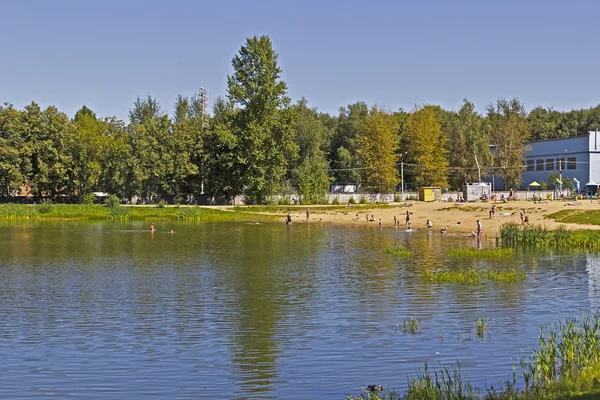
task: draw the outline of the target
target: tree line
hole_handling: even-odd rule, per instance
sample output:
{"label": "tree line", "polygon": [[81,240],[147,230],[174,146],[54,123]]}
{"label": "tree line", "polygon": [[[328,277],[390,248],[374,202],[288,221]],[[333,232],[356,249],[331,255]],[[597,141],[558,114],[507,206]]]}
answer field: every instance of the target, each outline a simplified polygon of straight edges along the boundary
{"label": "tree line", "polygon": [[184,199],[189,195],[205,194],[210,196],[230,198],[244,194],[250,202],[264,203],[272,195],[298,193],[306,204],[319,202],[332,183],[357,184],[366,192],[391,192],[399,190],[401,165],[404,171],[405,182],[413,188],[424,185],[460,188],[464,182],[484,179],[492,169],[510,187],[519,186],[527,141],[583,135],[600,126],[600,107],[564,112],[536,107],[528,113],[519,99],[499,99],[487,107],[485,114],[479,114],[466,98],[458,111],[451,111],[435,105],[416,106],[412,111],[393,111],[359,102],[340,108],[338,115],[323,113],[310,106],[304,98],[292,104],[278,64],[278,57],[268,36],[248,38],[232,61],[233,73],[227,77],[227,96],[215,100],[212,116],[207,115],[200,95],[178,96],[170,116],[152,96],[135,100],[127,123],[112,117],[99,117],[85,105],[71,118],[53,106],[43,109],[34,102],[20,110],[7,103],[0,107],[0,197],[16,196],[23,187],[35,196],[63,197],[85,202],[92,192],[107,192],[125,198],[138,197],[146,201],[168,195]]}

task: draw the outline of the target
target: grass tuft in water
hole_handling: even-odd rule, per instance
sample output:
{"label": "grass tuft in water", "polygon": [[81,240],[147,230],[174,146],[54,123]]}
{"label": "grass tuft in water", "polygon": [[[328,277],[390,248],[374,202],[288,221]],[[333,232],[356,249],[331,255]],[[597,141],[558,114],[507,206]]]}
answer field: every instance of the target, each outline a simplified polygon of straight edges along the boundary
{"label": "grass tuft in water", "polygon": [[390,246],[386,246],[384,249],[385,252],[393,255],[397,257],[410,257],[412,256],[412,252],[406,248],[405,247],[397,246],[394,247]]}
{"label": "grass tuft in water", "polygon": [[527,274],[523,271],[519,271],[512,269],[496,270],[488,270],[485,274],[488,279],[495,282],[500,283],[514,283],[526,280]]}
{"label": "grass tuft in water", "polygon": [[410,319],[408,320],[404,320],[402,330],[404,333],[408,333],[412,335],[419,333],[420,329],[420,321],[414,317],[410,317]]}
{"label": "grass tuft in water", "polygon": [[491,259],[508,258],[513,256],[514,252],[512,248],[497,248],[483,249],[479,250],[474,248],[460,248],[456,249],[451,249],[446,252],[447,257],[460,258],[470,258],[487,259]]}
{"label": "grass tuft in water", "polygon": [[426,271],[421,274],[422,278],[427,282],[432,283],[439,283],[437,284],[445,283],[466,284],[477,285],[481,283],[481,278],[478,272],[475,269],[471,268],[466,270],[448,271]]}
{"label": "grass tuft in water", "polygon": [[491,318],[486,319],[482,318],[478,318],[476,322],[476,334],[479,339],[483,339],[487,328],[488,323],[491,321]]}
{"label": "grass tuft in water", "polygon": [[426,271],[421,273],[421,277],[428,283],[445,284],[445,283],[456,284],[460,284],[479,285],[486,279],[496,283],[505,283],[503,284],[514,283],[526,280],[527,276],[525,272],[519,271],[513,269],[489,270],[481,272],[474,269],[474,268],[464,270],[444,271]]}

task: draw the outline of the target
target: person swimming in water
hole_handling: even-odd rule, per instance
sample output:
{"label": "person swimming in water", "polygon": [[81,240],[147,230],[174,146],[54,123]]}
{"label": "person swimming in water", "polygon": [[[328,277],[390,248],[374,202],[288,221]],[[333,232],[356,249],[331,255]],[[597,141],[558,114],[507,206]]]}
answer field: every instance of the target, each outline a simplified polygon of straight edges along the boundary
{"label": "person swimming in water", "polygon": [[153,232],[155,232],[156,228],[155,230],[155,225],[153,222],[150,227],[150,231]]}

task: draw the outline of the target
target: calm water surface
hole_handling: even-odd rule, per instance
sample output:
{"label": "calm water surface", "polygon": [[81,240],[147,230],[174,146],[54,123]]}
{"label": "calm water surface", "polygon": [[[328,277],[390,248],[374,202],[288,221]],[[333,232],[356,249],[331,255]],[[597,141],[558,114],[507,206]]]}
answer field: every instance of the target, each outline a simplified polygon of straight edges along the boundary
{"label": "calm water surface", "polygon": [[[408,379],[423,363],[451,365],[457,362],[476,385],[489,385],[511,377],[511,360],[517,363],[521,352],[537,345],[538,328],[583,310],[598,308],[600,284],[600,262],[596,256],[584,253],[520,253],[510,261],[458,261],[445,258],[447,248],[473,246],[471,239],[444,237],[435,233],[303,225],[226,223],[212,224],[182,224],[158,221],[158,232],[151,236],[145,223],[68,222],[4,223],[0,224],[0,398],[225,398],[342,399],[371,383],[404,390]],[[463,267],[488,268],[511,266],[527,271],[527,282],[505,286],[487,282],[477,287],[425,284],[418,275],[423,270]],[[410,247],[416,256],[409,260],[397,259],[381,251],[383,246],[396,244]],[[402,334],[395,326],[411,316],[422,321],[419,335]],[[492,318],[485,340],[478,340],[473,331],[478,317]]]}

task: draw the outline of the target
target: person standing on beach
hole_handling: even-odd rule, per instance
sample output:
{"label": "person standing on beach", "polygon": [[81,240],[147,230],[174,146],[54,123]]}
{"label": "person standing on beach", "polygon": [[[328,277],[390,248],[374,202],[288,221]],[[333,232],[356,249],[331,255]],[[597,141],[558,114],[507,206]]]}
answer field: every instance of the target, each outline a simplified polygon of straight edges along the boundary
{"label": "person standing on beach", "polygon": [[407,209],[406,214],[406,223],[407,227],[411,228],[410,227],[410,213]]}
{"label": "person standing on beach", "polygon": [[288,225],[292,223],[292,219],[291,214],[289,211],[286,218],[286,225]]}
{"label": "person standing on beach", "polygon": [[310,215],[310,208],[307,208],[306,213],[306,221],[309,221]]}

